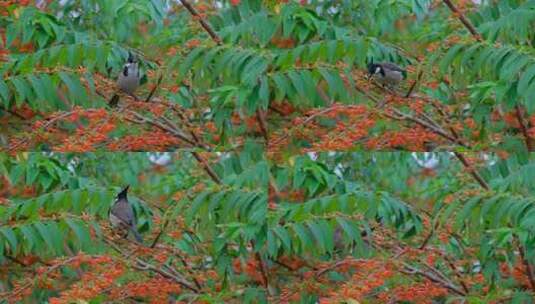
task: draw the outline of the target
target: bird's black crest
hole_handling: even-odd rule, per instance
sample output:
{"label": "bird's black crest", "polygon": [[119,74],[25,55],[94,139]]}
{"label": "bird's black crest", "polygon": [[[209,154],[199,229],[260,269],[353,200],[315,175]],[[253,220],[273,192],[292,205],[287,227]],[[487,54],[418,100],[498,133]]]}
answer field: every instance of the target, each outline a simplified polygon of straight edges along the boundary
{"label": "bird's black crest", "polygon": [[377,65],[372,62],[374,61],[370,62],[367,66],[369,75],[370,74],[374,74],[375,70],[375,69]]}
{"label": "bird's black crest", "polygon": [[118,199],[126,199],[127,197],[127,192],[129,188],[129,185],[127,185],[117,196]]}
{"label": "bird's black crest", "polygon": [[133,63],[134,61],[134,57],[133,55],[129,50],[128,54],[128,58],[127,62],[129,63]]}

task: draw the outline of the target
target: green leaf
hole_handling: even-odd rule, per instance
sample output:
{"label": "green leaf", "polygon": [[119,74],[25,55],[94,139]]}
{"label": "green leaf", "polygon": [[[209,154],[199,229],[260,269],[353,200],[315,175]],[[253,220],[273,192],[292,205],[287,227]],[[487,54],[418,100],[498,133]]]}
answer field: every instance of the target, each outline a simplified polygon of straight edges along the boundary
{"label": "green leaf", "polygon": [[353,224],[347,220],[341,217],[336,217],[336,220],[347,236],[350,240],[355,241],[359,240],[361,237],[360,232],[359,230],[355,228]]}
{"label": "green leaf", "polygon": [[87,227],[83,226],[80,221],[68,218],[66,220],[65,218],[65,223],[69,226],[76,236],[78,242],[79,248],[88,248],[91,244],[91,239]]}
{"label": "green leaf", "polygon": [[22,106],[23,101],[27,100],[31,95],[31,92],[28,85],[24,79],[25,78],[19,77],[13,77],[12,79],[11,77],[11,82],[15,87],[17,92],[16,105],[18,107]]}
{"label": "green leaf", "polygon": [[[9,227],[0,227],[0,232],[4,235],[8,242],[9,247],[9,251],[6,251],[11,255],[12,255],[16,256],[18,252],[18,243],[17,238],[14,231]],[[7,250],[6,248],[3,250]]]}
{"label": "green leaf", "polygon": [[9,108],[10,107],[9,92],[7,85],[4,80],[0,79],[0,98],[4,107],[7,108]]}
{"label": "green leaf", "polygon": [[286,230],[281,227],[274,227],[272,230],[279,238],[281,240],[285,250],[287,251],[285,252],[291,252],[292,244],[291,246],[292,242],[290,236]]}
{"label": "green leaf", "polygon": [[308,222],[308,227],[312,233],[314,237],[320,253],[324,253],[327,249],[327,243],[324,237],[324,232],[323,234],[322,228],[319,223],[314,222],[310,222],[309,224]]}
{"label": "green leaf", "polygon": [[446,54],[442,60],[440,64],[440,72],[441,74],[445,74],[447,70],[452,64],[453,61],[458,54],[458,53],[464,46],[461,44],[457,44],[450,48],[449,50]]}
{"label": "green leaf", "polygon": [[260,80],[259,99],[262,102],[260,106],[264,110],[268,108],[269,103],[270,99],[268,80],[266,76],[262,76]]}
{"label": "green leaf", "polygon": [[69,90],[70,96],[70,101],[75,104],[85,106],[87,103],[87,95],[85,90],[82,86],[78,78],[71,77],[70,75],[64,72],[59,72],[58,75],[67,86]]}
{"label": "green leaf", "polygon": [[302,252],[306,252],[311,249],[314,248],[311,237],[310,237],[308,228],[302,224],[294,224],[292,227],[294,231],[298,237],[299,240],[301,245],[301,250]]}
{"label": "green leaf", "polygon": [[32,252],[36,243],[35,233],[31,227],[33,226],[25,225],[21,225],[23,226],[19,226],[19,228],[22,233],[24,237],[24,242],[26,246],[28,251],[25,253],[28,254]]}
{"label": "green leaf", "polygon": [[58,249],[54,246],[54,242],[52,240],[52,235],[48,228],[45,224],[41,222],[36,222],[38,223],[34,223],[34,226],[39,233],[41,237],[45,242],[48,247],[49,250],[54,254],[58,253]]}

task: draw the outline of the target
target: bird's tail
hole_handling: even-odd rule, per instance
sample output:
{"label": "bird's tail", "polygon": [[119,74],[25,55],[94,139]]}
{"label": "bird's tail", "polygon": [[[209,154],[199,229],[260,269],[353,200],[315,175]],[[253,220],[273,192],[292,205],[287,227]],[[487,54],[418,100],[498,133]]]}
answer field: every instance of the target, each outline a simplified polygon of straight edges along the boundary
{"label": "bird's tail", "polygon": [[108,104],[109,104],[109,106],[113,108],[113,107],[117,106],[117,105],[119,101],[119,95],[117,94],[115,94],[110,100]]}
{"label": "bird's tail", "polygon": [[131,228],[130,229],[130,230],[134,236],[137,242],[141,244],[143,244],[143,240],[142,237],[137,230],[133,227]]}

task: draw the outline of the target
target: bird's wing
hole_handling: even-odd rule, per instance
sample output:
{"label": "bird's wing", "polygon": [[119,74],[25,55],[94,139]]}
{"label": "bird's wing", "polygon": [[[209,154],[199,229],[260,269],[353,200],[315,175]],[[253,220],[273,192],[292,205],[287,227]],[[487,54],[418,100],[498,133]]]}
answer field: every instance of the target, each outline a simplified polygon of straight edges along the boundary
{"label": "bird's wing", "polygon": [[125,200],[119,200],[118,202],[113,205],[111,210],[112,214],[129,226],[133,226],[135,223],[134,215],[133,210],[129,203]]}
{"label": "bird's wing", "polygon": [[404,72],[406,71],[397,65],[393,63],[388,62],[384,62],[379,64],[385,68],[388,69],[395,71]]}

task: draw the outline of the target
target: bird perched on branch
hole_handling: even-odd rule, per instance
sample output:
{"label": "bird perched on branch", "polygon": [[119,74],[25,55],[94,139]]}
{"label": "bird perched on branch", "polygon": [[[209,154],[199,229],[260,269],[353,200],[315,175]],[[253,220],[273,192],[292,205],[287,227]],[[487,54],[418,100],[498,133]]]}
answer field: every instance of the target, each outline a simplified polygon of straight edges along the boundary
{"label": "bird perched on branch", "polygon": [[138,243],[143,243],[143,239],[136,229],[136,220],[134,214],[133,209],[129,202],[127,196],[127,192],[130,186],[127,186],[117,195],[115,200],[109,211],[109,219],[112,227],[123,233],[127,237],[131,233]]}
{"label": "bird perched on branch", "polygon": [[403,80],[407,77],[407,72],[403,69],[394,63],[388,62],[374,63],[372,62],[368,64],[368,72],[370,76],[375,78],[378,82],[385,86],[392,88],[396,86]]}
{"label": "bird perched on branch", "polygon": [[[136,90],[139,86],[141,77],[140,78],[139,64],[131,52],[129,55],[127,61],[124,65],[122,70],[118,77],[117,84],[120,90],[132,96]],[[112,108],[117,105],[119,100],[119,95],[115,94],[110,100],[109,104]]]}

